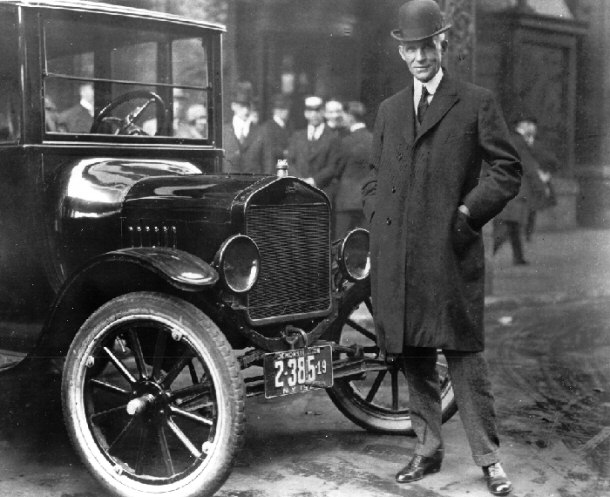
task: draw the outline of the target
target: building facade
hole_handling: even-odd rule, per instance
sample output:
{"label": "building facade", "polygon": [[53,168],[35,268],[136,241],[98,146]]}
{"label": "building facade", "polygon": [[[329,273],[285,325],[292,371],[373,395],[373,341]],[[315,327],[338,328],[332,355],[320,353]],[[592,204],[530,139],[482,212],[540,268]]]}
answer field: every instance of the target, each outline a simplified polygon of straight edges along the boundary
{"label": "building facade", "polygon": [[[540,214],[540,227],[559,228],[577,225],[610,227],[610,80],[610,2],[603,0],[438,0],[451,24],[448,71],[492,89],[497,95],[507,119],[521,109],[538,117],[541,142],[559,158],[559,169],[554,179],[559,205]],[[210,19],[226,24],[224,74],[226,94],[239,81],[250,81],[255,91],[257,106],[262,119],[268,118],[270,97],[280,92],[291,96],[293,126],[303,126],[302,103],[304,96],[314,94],[327,98],[363,101],[370,110],[368,121],[372,122],[378,103],[404,86],[410,74],[398,56],[396,42],[388,34],[395,27],[397,10],[404,0],[187,0],[115,0],[120,3]]]}

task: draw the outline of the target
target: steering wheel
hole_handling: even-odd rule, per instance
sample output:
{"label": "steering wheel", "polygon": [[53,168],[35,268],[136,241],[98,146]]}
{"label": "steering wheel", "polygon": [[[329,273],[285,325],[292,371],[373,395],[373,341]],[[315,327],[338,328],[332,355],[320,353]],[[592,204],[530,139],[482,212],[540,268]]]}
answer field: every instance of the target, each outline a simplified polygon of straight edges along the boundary
{"label": "steering wheel", "polygon": [[[119,135],[148,135],[143,128],[134,123],[142,113],[153,103],[161,108],[162,112],[156,114],[161,116],[160,120],[157,124],[157,131],[164,129],[167,115],[167,108],[162,98],[154,92],[146,90],[136,90],[123,94],[112,101],[103,108],[95,118],[91,127],[90,133],[98,133],[104,124],[111,124],[112,134]],[[136,107],[123,118],[109,115],[117,107],[129,101],[137,99],[146,99],[144,103]]]}

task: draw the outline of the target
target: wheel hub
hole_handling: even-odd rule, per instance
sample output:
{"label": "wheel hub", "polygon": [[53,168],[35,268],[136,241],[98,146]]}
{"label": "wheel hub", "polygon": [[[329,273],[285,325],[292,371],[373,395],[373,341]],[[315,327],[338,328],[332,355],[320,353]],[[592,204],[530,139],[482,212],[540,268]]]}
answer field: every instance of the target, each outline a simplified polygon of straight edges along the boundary
{"label": "wheel hub", "polygon": [[153,414],[155,407],[160,407],[160,412],[164,412],[165,402],[164,403],[165,397],[163,388],[156,382],[149,380],[145,380],[136,385],[133,391],[133,398],[126,404],[126,412],[131,416],[136,416],[144,413]]}

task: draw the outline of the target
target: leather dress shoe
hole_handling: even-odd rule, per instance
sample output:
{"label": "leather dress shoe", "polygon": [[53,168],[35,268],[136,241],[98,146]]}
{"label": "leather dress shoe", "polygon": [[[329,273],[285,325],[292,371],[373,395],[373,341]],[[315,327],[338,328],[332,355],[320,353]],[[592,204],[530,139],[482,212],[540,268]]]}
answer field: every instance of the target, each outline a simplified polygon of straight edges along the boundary
{"label": "leather dress shoe", "polygon": [[422,479],[426,474],[437,473],[440,469],[443,456],[443,450],[439,450],[429,457],[418,455],[413,456],[407,465],[396,474],[396,481],[399,483],[406,483],[416,481]]}
{"label": "leather dress shoe", "polygon": [[512,490],[512,484],[503,469],[500,463],[496,463],[489,466],[483,467],[483,470],[488,488],[491,493],[496,496],[507,496]]}

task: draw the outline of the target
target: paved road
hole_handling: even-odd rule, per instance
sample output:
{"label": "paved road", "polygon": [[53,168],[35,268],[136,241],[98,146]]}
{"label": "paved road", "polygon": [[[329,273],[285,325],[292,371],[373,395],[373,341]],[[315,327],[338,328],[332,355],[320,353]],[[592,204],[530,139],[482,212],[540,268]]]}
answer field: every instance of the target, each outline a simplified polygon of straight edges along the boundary
{"label": "paved road", "polygon": [[[610,497],[610,310],[610,300],[596,299],[504,311],[498,308],[487,316],[488,354],[496,395],[506,465],[515,483],[515,495],[523,497]],[[222,497],[308,497],[461,496],[476,497],[488,495],[478,469],[471,461],[464,434],[457,415],[445,425],[447,455],[442,471],[415,484],[399,486],[393,482],[393,475],[406,461],[415,441],[411,438],[369,434],[354,425],[340,414],[323,392],[266,401],[260,398],[249,399],[247,408],[248,418],[246,443],[230,478],[218,494]],[[106,495],[84,469],[72,451],[63,428],[56,384],[6,371],[0,377],[3,395],[0,407],[0,495],[55,497],[101,497]]]}

